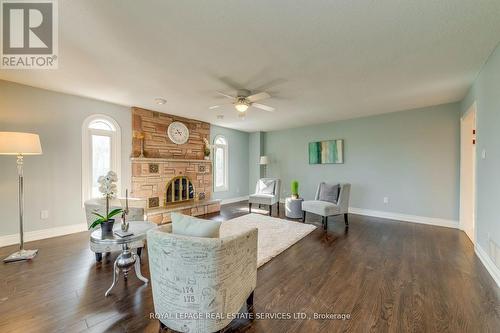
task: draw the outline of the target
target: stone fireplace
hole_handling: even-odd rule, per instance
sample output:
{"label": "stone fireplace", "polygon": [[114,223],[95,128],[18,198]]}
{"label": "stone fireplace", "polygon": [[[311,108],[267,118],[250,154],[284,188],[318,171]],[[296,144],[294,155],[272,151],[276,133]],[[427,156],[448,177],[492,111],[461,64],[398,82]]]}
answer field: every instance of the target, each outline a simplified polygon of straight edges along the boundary
{"label": "stone fireplace", "polygon": [[[132,197],[145,199],[147,208],[146,215],[149,220],[159,224],[171,222],[170,213],[175,211],[194,216],[220,211],[220,200],[211,200],[212,186],[212,161],[203,159],[203,139],[210,137],[210,125],[206,123],[138,108],[132,108],[132,121],[134,132],[139,132],[144,139],[144,157],[132,157]],[[190,130],[188,143],[181,145],[177,145],[171,142],[166,134],[167,126],[174,121],[179,121],[185,124]],[[141,142],[134,138],[133,146],[134,156],[138,156]]]}

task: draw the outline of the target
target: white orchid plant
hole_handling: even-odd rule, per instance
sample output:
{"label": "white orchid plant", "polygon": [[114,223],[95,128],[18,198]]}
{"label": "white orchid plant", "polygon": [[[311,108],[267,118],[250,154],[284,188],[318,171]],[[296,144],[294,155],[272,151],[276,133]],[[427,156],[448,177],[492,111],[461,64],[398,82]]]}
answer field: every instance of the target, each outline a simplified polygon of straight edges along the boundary
{"label": "white orchid plant", "polygon": [[116,197],[117,193],[117,184],[118,178],[115,172],[109,171],[107,174],[98,178],[99,190],[103,195],[106,200],[106,215],[102,215],[95,212],[91,213],[99,217],[90,225],[89,229],[95,228],[97,226],[110,220],[114,216],[121,213],[122,209],[118,208],[111,211],[109,211],[109,200]]}

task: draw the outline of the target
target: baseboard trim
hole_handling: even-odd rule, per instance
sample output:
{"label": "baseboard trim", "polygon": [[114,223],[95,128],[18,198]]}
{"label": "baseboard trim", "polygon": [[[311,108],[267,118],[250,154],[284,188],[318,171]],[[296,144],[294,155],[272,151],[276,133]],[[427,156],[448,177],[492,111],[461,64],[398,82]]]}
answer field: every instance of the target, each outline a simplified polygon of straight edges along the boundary
{"label": "baseboard trim", "polygon": [[349,210],[350,213],[355,214],[393,220],[431,225],[459,229],[459,222],[457,221],[438,218],[427,217],[405,214],[389,212],[372,210],[364,209],[360,208],[350,207]]}
{"label": "baseboard trim", "polygon": [[485,267],[488,272],[494,280],[498,287],[500,287],[500,269],[496,266],[487,253],[482,247],[476,244],[474,248],[475,252],[477,256]]}
{"label": "baseboard trim", "polygon": [[[85,222],[80,224],[76,224],[65,226],[44,229],[32,231],[24,232],[24,238],[25,242],[33,241],[71,234],[79,232],[85,231],[89,228]],[[18,244],[20,239],[19,233],[13,234],[4,236],[0,236],[0,247]]]}
{"label": "baseboard trim", "polygon": [[242,201],[245,201],[249,199],[249,196],[241,196],[243,197],[238,197],[226,199],[222,199],[221,204],[222,205],[231,204],[229,203],[234,203]]}

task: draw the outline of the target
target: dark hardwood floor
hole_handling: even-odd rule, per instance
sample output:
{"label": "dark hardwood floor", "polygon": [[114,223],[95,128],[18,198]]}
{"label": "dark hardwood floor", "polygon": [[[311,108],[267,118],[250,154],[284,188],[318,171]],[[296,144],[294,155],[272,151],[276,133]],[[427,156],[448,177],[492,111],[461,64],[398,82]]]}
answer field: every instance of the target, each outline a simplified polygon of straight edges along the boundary
{"label": "dark hardwood floor", "polygon": [[[342,217],[331,218],[327,233],[322,229],[318,217],[308,217],[308,222],[319,226],[315,231],[259,269],[254,301],[255,313],[303,313],[312,317],[314,313],[350,314],[350,320],[311,319],[307,320],[269,320],[241,321],[232,323],[228,331],[249,332],[500,332],[500,293],[494,282],[474,253],[472,245],[464,233],[452,229],[392,221],[354,215],[350,215],[350,228],[346,231]],[[103,263],[95,264],[93,253],[88,249],[88,232],[28,243],[27,247],[40,249],[35,261],[6,264],[0,264],[0,332],[158,332],[159,322],[149,316],[154,311],[150,285],[144,285],[132,273],[126,283],[121,279],[110,297],[105,298],[104,293],[111,283],[113,261],[117,254],[103,258]],[[212,215],[206,218],[225,220],[247,213],[247,202],[224,206],[220,214]],[[0,248],[0,257],[5,257],[17,248],[13,246]],[[147,250],[143,255],[142,272],[148,278]]]}

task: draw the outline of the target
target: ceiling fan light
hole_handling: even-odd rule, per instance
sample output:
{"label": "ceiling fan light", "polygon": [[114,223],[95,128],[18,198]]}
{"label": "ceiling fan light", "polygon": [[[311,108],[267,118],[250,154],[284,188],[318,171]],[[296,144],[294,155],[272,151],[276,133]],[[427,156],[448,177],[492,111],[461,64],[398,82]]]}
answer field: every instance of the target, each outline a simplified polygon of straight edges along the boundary
{"label": "ceiling fan light", "polygon": [[161,97],[158,97],[154,99],[155,103],[159,105],[167,104],[165,103],[168,101],[165,101],[167,100]]}
{"label": "ceiling fan light", "polygon": [[249,105],[245,103],[244,103],[239,102],[235,104],[235,106],[236,110],[243,113],[244,112],[248,109]]}

